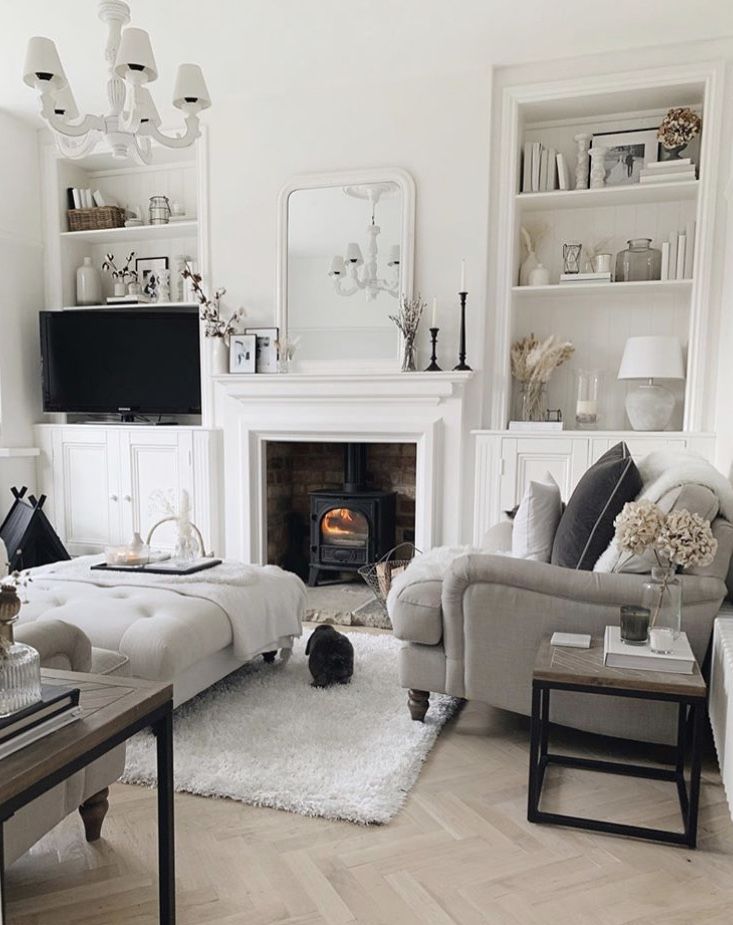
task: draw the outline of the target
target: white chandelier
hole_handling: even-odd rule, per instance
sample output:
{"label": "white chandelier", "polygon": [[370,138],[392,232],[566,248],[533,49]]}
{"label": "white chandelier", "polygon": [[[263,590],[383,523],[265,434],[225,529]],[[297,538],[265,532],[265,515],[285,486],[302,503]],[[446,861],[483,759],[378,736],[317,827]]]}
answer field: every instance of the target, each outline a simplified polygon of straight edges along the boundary
{"label": "white chandelier", "polygon": [[137,28],[123,28],[130,20],[130,6],[121,0],[99,0],[98,16],[109,27],[105,55],[108,66],[107,95],[109,110],[105,116],[90,115],[80,116],[54,42],[48,38],[36,36],[29,40],[23,76],[24,82],[39,91],[42,116],[53,131],[59,151],[68,158],[84,157],[104,139],[115,158],[131,158],[139,163],[151,163],[151,139],[166,147],[179,148],[190,146],[200,135],[198,113],[212,104],[200,66],[192,64],[181,64],[178,69],[172,103],[185,114],[185,132],[170,137],[160,131],[160,118],[147,85],[158,77],[158,73],[148,32]]}
{"label": "white chandelier", "polygon": [[367,258],[365,262],[359,243],[352,242],[348,244],[344,256],[337,255],[332,258],[329,275],[338,294],[347,297],[364,290],[368,301],[376,299],[379,293],[383,291],[394,297],[398,297],[400,286],[399,272],[400,264],[400,245],[393,245],[389,248],[387,265],[391,270],[390,279],[378,278],[378,251],[377,238],[381,231],[375,220],[376,206],[383,195],[394,195],[396,191],[392,183],[376,183],[362,186],[352,186],[343,188],[345,194],[356,198],[369,200],[371,207],[371,221],[367,228],[368,241],[366,246]]}

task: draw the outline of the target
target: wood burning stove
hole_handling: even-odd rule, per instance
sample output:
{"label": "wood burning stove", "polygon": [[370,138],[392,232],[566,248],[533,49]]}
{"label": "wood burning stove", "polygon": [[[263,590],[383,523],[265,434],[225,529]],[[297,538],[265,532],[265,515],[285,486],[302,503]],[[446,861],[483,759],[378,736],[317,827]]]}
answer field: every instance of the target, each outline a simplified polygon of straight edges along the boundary
{"label": "wood burning stove", "polygon": [[360,567],[376,560],[390,550],[395,545],[396,493],[368,489],[366,482],[367,445],[351,443],[345,447],[343,489],[320,490],[310,493],[310,550],[309,585],[316,586],[321,572],[355,571]]}

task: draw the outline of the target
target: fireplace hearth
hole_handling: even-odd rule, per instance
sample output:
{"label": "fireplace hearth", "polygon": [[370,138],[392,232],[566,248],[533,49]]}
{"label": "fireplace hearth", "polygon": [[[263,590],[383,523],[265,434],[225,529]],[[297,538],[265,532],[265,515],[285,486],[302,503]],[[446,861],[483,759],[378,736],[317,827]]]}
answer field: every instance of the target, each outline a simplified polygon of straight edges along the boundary
{"label": "fireplace hearth", "polygon": [[396,492],[370,489],[366,484],[367,444],[351,443],[344,448],[344,484],[342,489],[323,489],[310,492],[310,557],[308,583],[312,586],[317,585],[323,572],[338,573],[353,571],[381,557],[395,545],[396,517]]}

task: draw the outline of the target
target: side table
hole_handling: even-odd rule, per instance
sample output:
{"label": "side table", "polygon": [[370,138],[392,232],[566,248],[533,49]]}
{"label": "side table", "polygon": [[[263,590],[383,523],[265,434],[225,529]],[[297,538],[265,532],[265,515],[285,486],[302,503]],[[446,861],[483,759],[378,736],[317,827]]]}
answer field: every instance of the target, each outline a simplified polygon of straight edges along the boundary
{"label": "side table", "polygon": [[[593,638],[590,649],[552,647],[549,638],[543,639],[537,656],[533,676],[528,804],[527,819],[532,822],[549,823],[691,847],[696,846],[701,764],[701,741],[706,702],[706,686],[696,662],[692,675],[625,669],[609,668],[603,665],[603,639]],[[555,754],[549,751],[550,693],[556,690],[678,703],[678,732],[674,767],[653,767]],[[559,766],[670,782],[676,784],[684,831],[678,832],[618,823],[545,811],[539,807],[546,768],[551,764]],[[688,730],[691,742],[689,793],[685,777]]]}

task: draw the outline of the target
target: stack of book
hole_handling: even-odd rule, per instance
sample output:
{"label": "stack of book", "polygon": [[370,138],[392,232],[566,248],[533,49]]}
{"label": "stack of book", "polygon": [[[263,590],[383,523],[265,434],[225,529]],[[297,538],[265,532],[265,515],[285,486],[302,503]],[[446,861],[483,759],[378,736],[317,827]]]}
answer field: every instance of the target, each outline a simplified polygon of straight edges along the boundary
{"label": "stack of book", "polygon": [[612,278],[610,271],[608,272],[591,272],[571,274],[569,273],[562,273],[560,276],[560,285],[573,284],[610,283]]}
{"label": "stack of book", "polygon": [[569,189],[569,175],[566,158],[553,147],[545,148],[540,142],[526,142],[524,148],[522,182],[522,192],[542,192]]}
{"label": "stack of book", "polygon": [[690,220],[683,231],[674,231],[669,235],[669,239],[661,244],[661,280],[674,280],[691,279],[693,275],[695,232],[696,224]]}
{"label": "stack of book", "polygon": [[103,195],[100,190],[92,190],[88,188],[75,188],[71,187],[67,189],[67,207],[70,209],[78,209],[109,206],[117,206],[117,201]]}
{"label": "stack of book", "polygon": [[648,641],[645,645],[628,645],[621,641],[619,626],[606,626],[604,637],[604,664],[609,667],[667,672],[681,674],[693,674],[695,660],[686,635],[683,631],[672,644],[672,651],[668,653],[654,653]]}
{"label": "stack of book", "polygon": [[81,717],[82,711],[79,705],[79,688],[43,685],[41,698],[38,702],[6,717],[0,718],[0,759],[4,758]]}
{"label": "stack of book", "polygon": [[688,181],[696,179],[695,167],[690,158],[651,162],[647,163],[640,173],[640,184],[646,184],[663,183]]}

